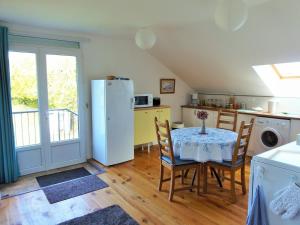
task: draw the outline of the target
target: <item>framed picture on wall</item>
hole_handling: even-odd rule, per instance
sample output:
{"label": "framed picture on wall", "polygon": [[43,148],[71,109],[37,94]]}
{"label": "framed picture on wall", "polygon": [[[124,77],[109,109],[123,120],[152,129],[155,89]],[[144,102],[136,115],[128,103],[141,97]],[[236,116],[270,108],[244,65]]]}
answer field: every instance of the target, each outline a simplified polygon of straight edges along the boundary
{"label": "framed picture on wall", "polygon": [[175,79],[160,79],[160,94],[168,94],[175,93]]}

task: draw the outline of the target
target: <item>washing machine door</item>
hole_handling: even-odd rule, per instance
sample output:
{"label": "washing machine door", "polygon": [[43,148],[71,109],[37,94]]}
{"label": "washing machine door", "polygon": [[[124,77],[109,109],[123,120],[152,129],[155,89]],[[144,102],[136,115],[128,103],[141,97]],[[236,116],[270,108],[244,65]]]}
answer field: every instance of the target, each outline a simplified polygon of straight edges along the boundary
{"label": "washing machine door", "polygon": [[260,139],[261,143],[265,149],[272,149],[281,145],[282,145],[283,140],[281,136],[278,131],[272,128],[266,128],[261,131]]}

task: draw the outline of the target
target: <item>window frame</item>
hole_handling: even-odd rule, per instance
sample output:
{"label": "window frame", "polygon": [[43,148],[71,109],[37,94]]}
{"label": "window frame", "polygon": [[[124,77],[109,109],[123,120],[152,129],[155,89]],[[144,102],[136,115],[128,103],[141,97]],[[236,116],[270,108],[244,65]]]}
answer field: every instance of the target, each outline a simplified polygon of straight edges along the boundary
{"label": "window frame", "polygon": [[[277,69],[276,64],[271,64],[271,66],[275,73],[281,80],[288,79],[300,79],[300,74],[298,75],[293,76],[293,75],[288,76],[281,73],[280,72],[278,68]],[[292,63],[291,61],[290,63]],[[289,64],[288,62],[287,64]]]}

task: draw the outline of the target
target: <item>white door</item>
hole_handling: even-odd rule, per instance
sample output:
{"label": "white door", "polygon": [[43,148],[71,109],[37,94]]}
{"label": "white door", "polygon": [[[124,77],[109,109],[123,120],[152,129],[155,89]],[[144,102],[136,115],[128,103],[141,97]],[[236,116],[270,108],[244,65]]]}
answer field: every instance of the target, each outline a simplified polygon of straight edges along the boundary
{"label": "white door", "polygon": [[82,121],[83,109],[81,101],[82,92],[80,85],[80,54],[78,50],[56,49],[37,47],[14,46],[10,50],[9,54],[13,116],[16,149],[20,170],[22,175],[79,163],[86,160],[86,155],[84,146],[83,127]]}

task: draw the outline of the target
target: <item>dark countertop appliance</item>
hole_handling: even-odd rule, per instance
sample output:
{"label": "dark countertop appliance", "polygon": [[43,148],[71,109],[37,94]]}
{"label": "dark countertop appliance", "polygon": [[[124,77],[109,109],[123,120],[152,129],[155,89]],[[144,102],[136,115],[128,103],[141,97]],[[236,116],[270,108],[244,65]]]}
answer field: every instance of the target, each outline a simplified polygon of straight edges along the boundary
{"label": "dark countertop appliance", "polygon": [[153,106],[160,106],[160,98],[158,97],[154,97],[153,100]]}

